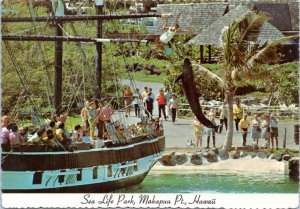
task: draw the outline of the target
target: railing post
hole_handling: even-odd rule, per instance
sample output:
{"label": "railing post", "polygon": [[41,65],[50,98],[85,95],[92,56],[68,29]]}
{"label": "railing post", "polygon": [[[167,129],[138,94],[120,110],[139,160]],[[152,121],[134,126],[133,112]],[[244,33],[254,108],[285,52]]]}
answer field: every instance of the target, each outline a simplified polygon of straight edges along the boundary
{"label": "railing post", "polygon": [[284,128],[284,134],[283,147],[285,150],[286,146],[286,140],[287,128]]}

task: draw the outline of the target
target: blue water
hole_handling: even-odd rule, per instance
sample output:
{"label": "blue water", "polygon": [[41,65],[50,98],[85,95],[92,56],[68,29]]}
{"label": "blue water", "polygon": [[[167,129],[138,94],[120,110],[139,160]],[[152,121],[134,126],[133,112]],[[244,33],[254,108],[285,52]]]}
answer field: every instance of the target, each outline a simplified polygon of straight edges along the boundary
{"label": "blue water", "polygon": [[195,193],[199,192],[208,193],[298,193],[299,189],[299,183],[289,178],[289,175],[269,174],[247,174],[219,173],[207,172],[209,173],[187,174],[168,174],[153,172],[155,173],[150,172],[143,182],[139,185],[117,191],[119,192],[130,193]]}

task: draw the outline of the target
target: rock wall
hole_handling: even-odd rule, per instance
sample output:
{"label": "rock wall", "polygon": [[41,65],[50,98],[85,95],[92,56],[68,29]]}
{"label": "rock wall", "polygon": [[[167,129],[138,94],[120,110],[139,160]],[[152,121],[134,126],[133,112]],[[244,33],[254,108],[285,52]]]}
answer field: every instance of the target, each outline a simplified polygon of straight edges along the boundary
{"label": "rock wall", "polygon": [[272,154],[268,151],[253,152],[245,150],[233,150],[226,154],[221,150],[214,149],[216,150],[205,150],[201,152],[188,153],[172,152],[169,154],[165,154],[153,168],[151,171],[172,172],[192,172],[207,171],[230,172],[246,172],[288,174],[293,180],[299,181],[299,158],[292,157],[284,152],[275,154]]}

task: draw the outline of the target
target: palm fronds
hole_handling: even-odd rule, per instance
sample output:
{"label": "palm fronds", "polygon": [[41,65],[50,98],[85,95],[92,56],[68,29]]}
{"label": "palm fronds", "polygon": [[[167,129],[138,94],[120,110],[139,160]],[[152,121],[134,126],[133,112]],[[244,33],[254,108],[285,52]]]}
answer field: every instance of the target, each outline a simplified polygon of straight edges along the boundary
{"label": "palm fronds", "polygon": [[217,80],[217,82],[218,80],[223,87],[224,83],[224,82],[222,78],[221,78],[216,74],[212,72],[206,68],[201,65],[197,64],[193,64],[191,65],[196,66],[198,67],[198,71],[207,73],[208,76],[212,78]]}

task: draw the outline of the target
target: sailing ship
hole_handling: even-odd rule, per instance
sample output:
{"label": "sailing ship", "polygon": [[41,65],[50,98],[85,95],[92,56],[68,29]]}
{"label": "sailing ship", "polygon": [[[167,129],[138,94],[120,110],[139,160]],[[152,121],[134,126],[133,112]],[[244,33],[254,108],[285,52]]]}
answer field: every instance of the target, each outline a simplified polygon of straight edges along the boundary
{"label": "sailing ship", "polygon": [[[107,124],[107,128],[110,138],[104,142],[104,146],[93,145],[85,143],[80,144],[66,145],[63,150],[57,151],[50,151],[45,149],[45,145],[22,145],[12,146],[9,150],[2,146],[1,158],[2,176],[2,192],[7,193],[39,193],[44,192],[48,193],[65,192],[71,193],[100,192],[108,192],[133,185],[141,183],[157,160],[161,158],[165,147],[165,139],[164,135],[159,135],[152,137],[143,135],[137,136],[131,136],[121,140],[116,136],[114,128],[111,124]],[[63,6],[61,0],[52,0],[55,15],[51,17],[36,17],[34,21],[52,21],[57,23],[56,36],[12,36],[3,34],[2,39],[5,40],[34,41],[50,40],[55,41],[55,68],[56,72],[55,79],[55,89],[54,104],[57,109],[61,104],[61,83],[59,83],[62,67],[62,41],[70,41],[95,42],[98,55],[101,55],[101,42],[116,42],[121,41],[125,42],[128,40],[105,40],[101,38],[101,33],[97,33],[98,38],[70,37],[66,37],[62,36],[62,30],[59,24],[66,20],[70,21],[83,20],[96,20],[99,22],[98,27],[101,31],[101,20],[110,18],[114,19],[147,17],[160,15],[147,14],[117,15],[101,15],[101,8],[103,5],[103,1],[96,1],[98,15],[85,15],[67,16],[61,15]],[[31,21],[31,18],[26,17],[22,18],[2,17],[2,22]],[[96,68],[101,67],[101,61],[97,60]],[[97,76],[97,80],[101,76]]]}

